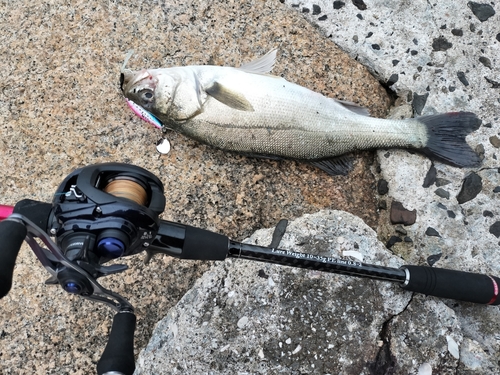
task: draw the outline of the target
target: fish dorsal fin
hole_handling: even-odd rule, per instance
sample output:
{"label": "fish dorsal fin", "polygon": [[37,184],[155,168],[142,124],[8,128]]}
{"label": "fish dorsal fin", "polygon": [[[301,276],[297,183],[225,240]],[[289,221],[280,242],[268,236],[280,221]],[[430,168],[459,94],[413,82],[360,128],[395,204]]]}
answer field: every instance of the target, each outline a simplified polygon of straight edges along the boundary
{"label": "fish dorsal fin", "polygon": [[250,102],[241,94],[233,91],[224,86],[218,82],[214,82],[212,86],[211,86],[205,90],[206,93],[220,102],[232,108],[237,110],[253,112],[254,109]]}
{"label": "fish dorsal fin", "polygon": [[257,59],[247,63],[241,65],[238,69],[240,69],[250,73],[265,74],[270,73],[274,66],[276,59],[277,49],[273,49],[263,56]]}
{"label": "fish dorsal fin", "polygon": [[334,99],[335,101],[339,103],[347,109],[359,115],[367,116],[371,116],[368,109],[357,104],[353,102],[336,99]]}

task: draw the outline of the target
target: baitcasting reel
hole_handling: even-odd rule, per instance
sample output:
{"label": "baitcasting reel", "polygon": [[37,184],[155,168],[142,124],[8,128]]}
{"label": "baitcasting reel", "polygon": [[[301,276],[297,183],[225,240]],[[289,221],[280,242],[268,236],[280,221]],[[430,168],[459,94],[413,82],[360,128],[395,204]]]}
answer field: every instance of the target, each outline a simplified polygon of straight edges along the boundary
{"label": "baitcasting reel", "polygon": [[[146,250],[156,236],[159,229],[159,216],[165,208],[165,198],[163,194],[163,184],[153,175],[144,169],[134,166],[114,163],[97,165],[76,170],[67,177],[58,188],[53,199],[53,207],[48,227],[50,234],[56,237],[58,246],[68,260],[75,263],[95,278],[123,271],[127,268],[121,265],[107,266],[101,265],[109,260],[135,254]],[[59,282],[68,293],[92,295],[91,286],[86,279],[81,277],[80,273],[64,266],[57,270],[57,280],[51,279],[49,283]]]}

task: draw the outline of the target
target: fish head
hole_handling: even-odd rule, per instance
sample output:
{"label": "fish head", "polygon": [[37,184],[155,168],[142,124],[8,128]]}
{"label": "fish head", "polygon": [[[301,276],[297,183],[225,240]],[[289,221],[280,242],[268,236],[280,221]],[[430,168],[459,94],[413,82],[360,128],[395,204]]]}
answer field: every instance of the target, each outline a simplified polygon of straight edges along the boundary
{"label": "fish head", "polygon": [[143,108],[147,111],[157,116],[167,113],[171,105],[172,99],[178,83],[174,76],[161,74],[158,73],[153,70],[148,70],[144,69],[139,71],[132,71],[127,69],[122,71],[120,80],[121,82],[121,88],[125,97]]}

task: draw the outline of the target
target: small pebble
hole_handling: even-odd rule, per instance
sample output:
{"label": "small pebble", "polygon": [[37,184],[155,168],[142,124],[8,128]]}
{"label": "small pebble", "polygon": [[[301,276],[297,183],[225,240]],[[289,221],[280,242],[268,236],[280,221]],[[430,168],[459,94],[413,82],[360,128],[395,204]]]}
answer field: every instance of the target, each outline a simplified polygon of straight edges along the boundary
{"label": "small pebble", "polygon": [[383,179],[379,179],[377,183],[377,188],[378,194],[383,195],[387,194],[389,190],[387,181]]}
{"label": "small pebble", "polygon": [[500,148],[500,138],[495,135],[489,138],[490,143],[496,148]]}
{"label": "small pebble", "polygon": [[451,183],[451,181],[443,178],[436,178],[436,186],[439,187],[447,185]]}
{"label": "small pebble", "polygon": [[478,175],[473,172],[467,176],[464,180],[460,191],[456,198],[459,204],[462,204],[471,200],[475,198],[479,194],[482,189],[482,178]]}
{"label": "small pebble", "polygon": [[415,223],[417,214],[416,209],[411,211],[406,209],[401,202],[393,201],[391,205],[390,220],[392,224],[398,224],[411,225]]}
{"label": "small pebble", "polygon": [[490,226],[489,231],[489,232],[495,236],[495,237],[500,238],[500,221],[496,221],[493,225]]}
{"label": "small pebble", "polygon": [[428,266],[432,266],[441,258],[442,254],[435,254],[433,255],[432,255],[427,258],[427,263],[430,265]]}
{"label": "small pebble", "polygon": [[241,318],[237,323],[238,328],[242,329],[243,328],[248,324],[248,319],[249,321],[248,317],[245,316]]}
{"label": "small pebble", "polygon": [[487,210],[483,211],[483,216],[486,217],[494,217],[494,215],[491,211]]}
{"label": "small pebble", "polygon": [[428,363],[423,363],[423,364],[419,366],[418,371],[418,375],[432,375],[432,368],[430,364]]}
{"label": "small pebble", "polygon": [[441,188],[439,188],[435,190],[435,194],[442,198],[449,199],[450,197],[450,193],[447,191]]}
{"label": "small pebble", "polygon": [[436,51],[445,51],[451,48],[452,47],[452,43],[448,42],[448,41],[445,37],[441,36],[439,37],[434,39],[432,45],[433,50]]}
{"label": "small pebble", "polygon": [[264,359],[265,356],[264,355],[263,349],[261,347],[260,350],[259,349],[258,355],[260,359]]}
{"label": "small pebble", "polygon": [[441,237],[438,231],[435,229],[431,227],[428,227],[425,233],[428,237],[429,236]]}
{"label": "small pebble", "polygon": [[447,210],[447,207],[441,203],[439,203],[438,202],[437,207],[441,209]]}
{"label": "small pebble", "polygon": [[469,1],[467,5],[471,10],[476,17],[482,22],[486,21],[495,14],[495,10],[494,9],[490,4],[478,3],[471,1]]}
{"label": "small pebble", "polygon": [[386,246],[389,249],[395,244],[399,242],[402,242],[402,239],[396,236],[392,236],[387,243]]}
{"label": "small pebble", "polygon": [[448,342],[448,350],[450,353],[454,358],[459,359],[459,348],[457,342],[450,336],[446,336],[446,338]]}
{"label": "small pebble", "polygon": [[425,177],[424,182],[422,186],[425,188],[429,187],[435,183],[437,179],[436,177],[437,173],[437,171],[433,163],[431,166]]}
{"label": "small pebble", "polygon": [[398,233],[403,235],[407,235],[407,231],[400,225],[397,225],[395,228],[396,232],[398,232]]}

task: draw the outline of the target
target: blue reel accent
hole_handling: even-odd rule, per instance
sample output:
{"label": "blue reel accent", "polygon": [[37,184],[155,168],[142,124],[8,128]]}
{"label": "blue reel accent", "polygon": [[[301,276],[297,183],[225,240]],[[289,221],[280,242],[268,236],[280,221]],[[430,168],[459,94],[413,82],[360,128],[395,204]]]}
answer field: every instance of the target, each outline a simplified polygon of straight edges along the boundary
{"label": "blue reel accent", "polygon": [[100,254],[107,257],[116,258],[120,257],[124,254],[125,250],[125,244],[120,240],[116,238],[112,237],[107,237],[100,239],[98,243],[97,248]]}
{"label": "blue reel accent", "polygon": [[67,282],[64,286],[64,290],[69,293],[75,294],[79,294],[82,292],[82,288],[78,283],[74,282]]}

